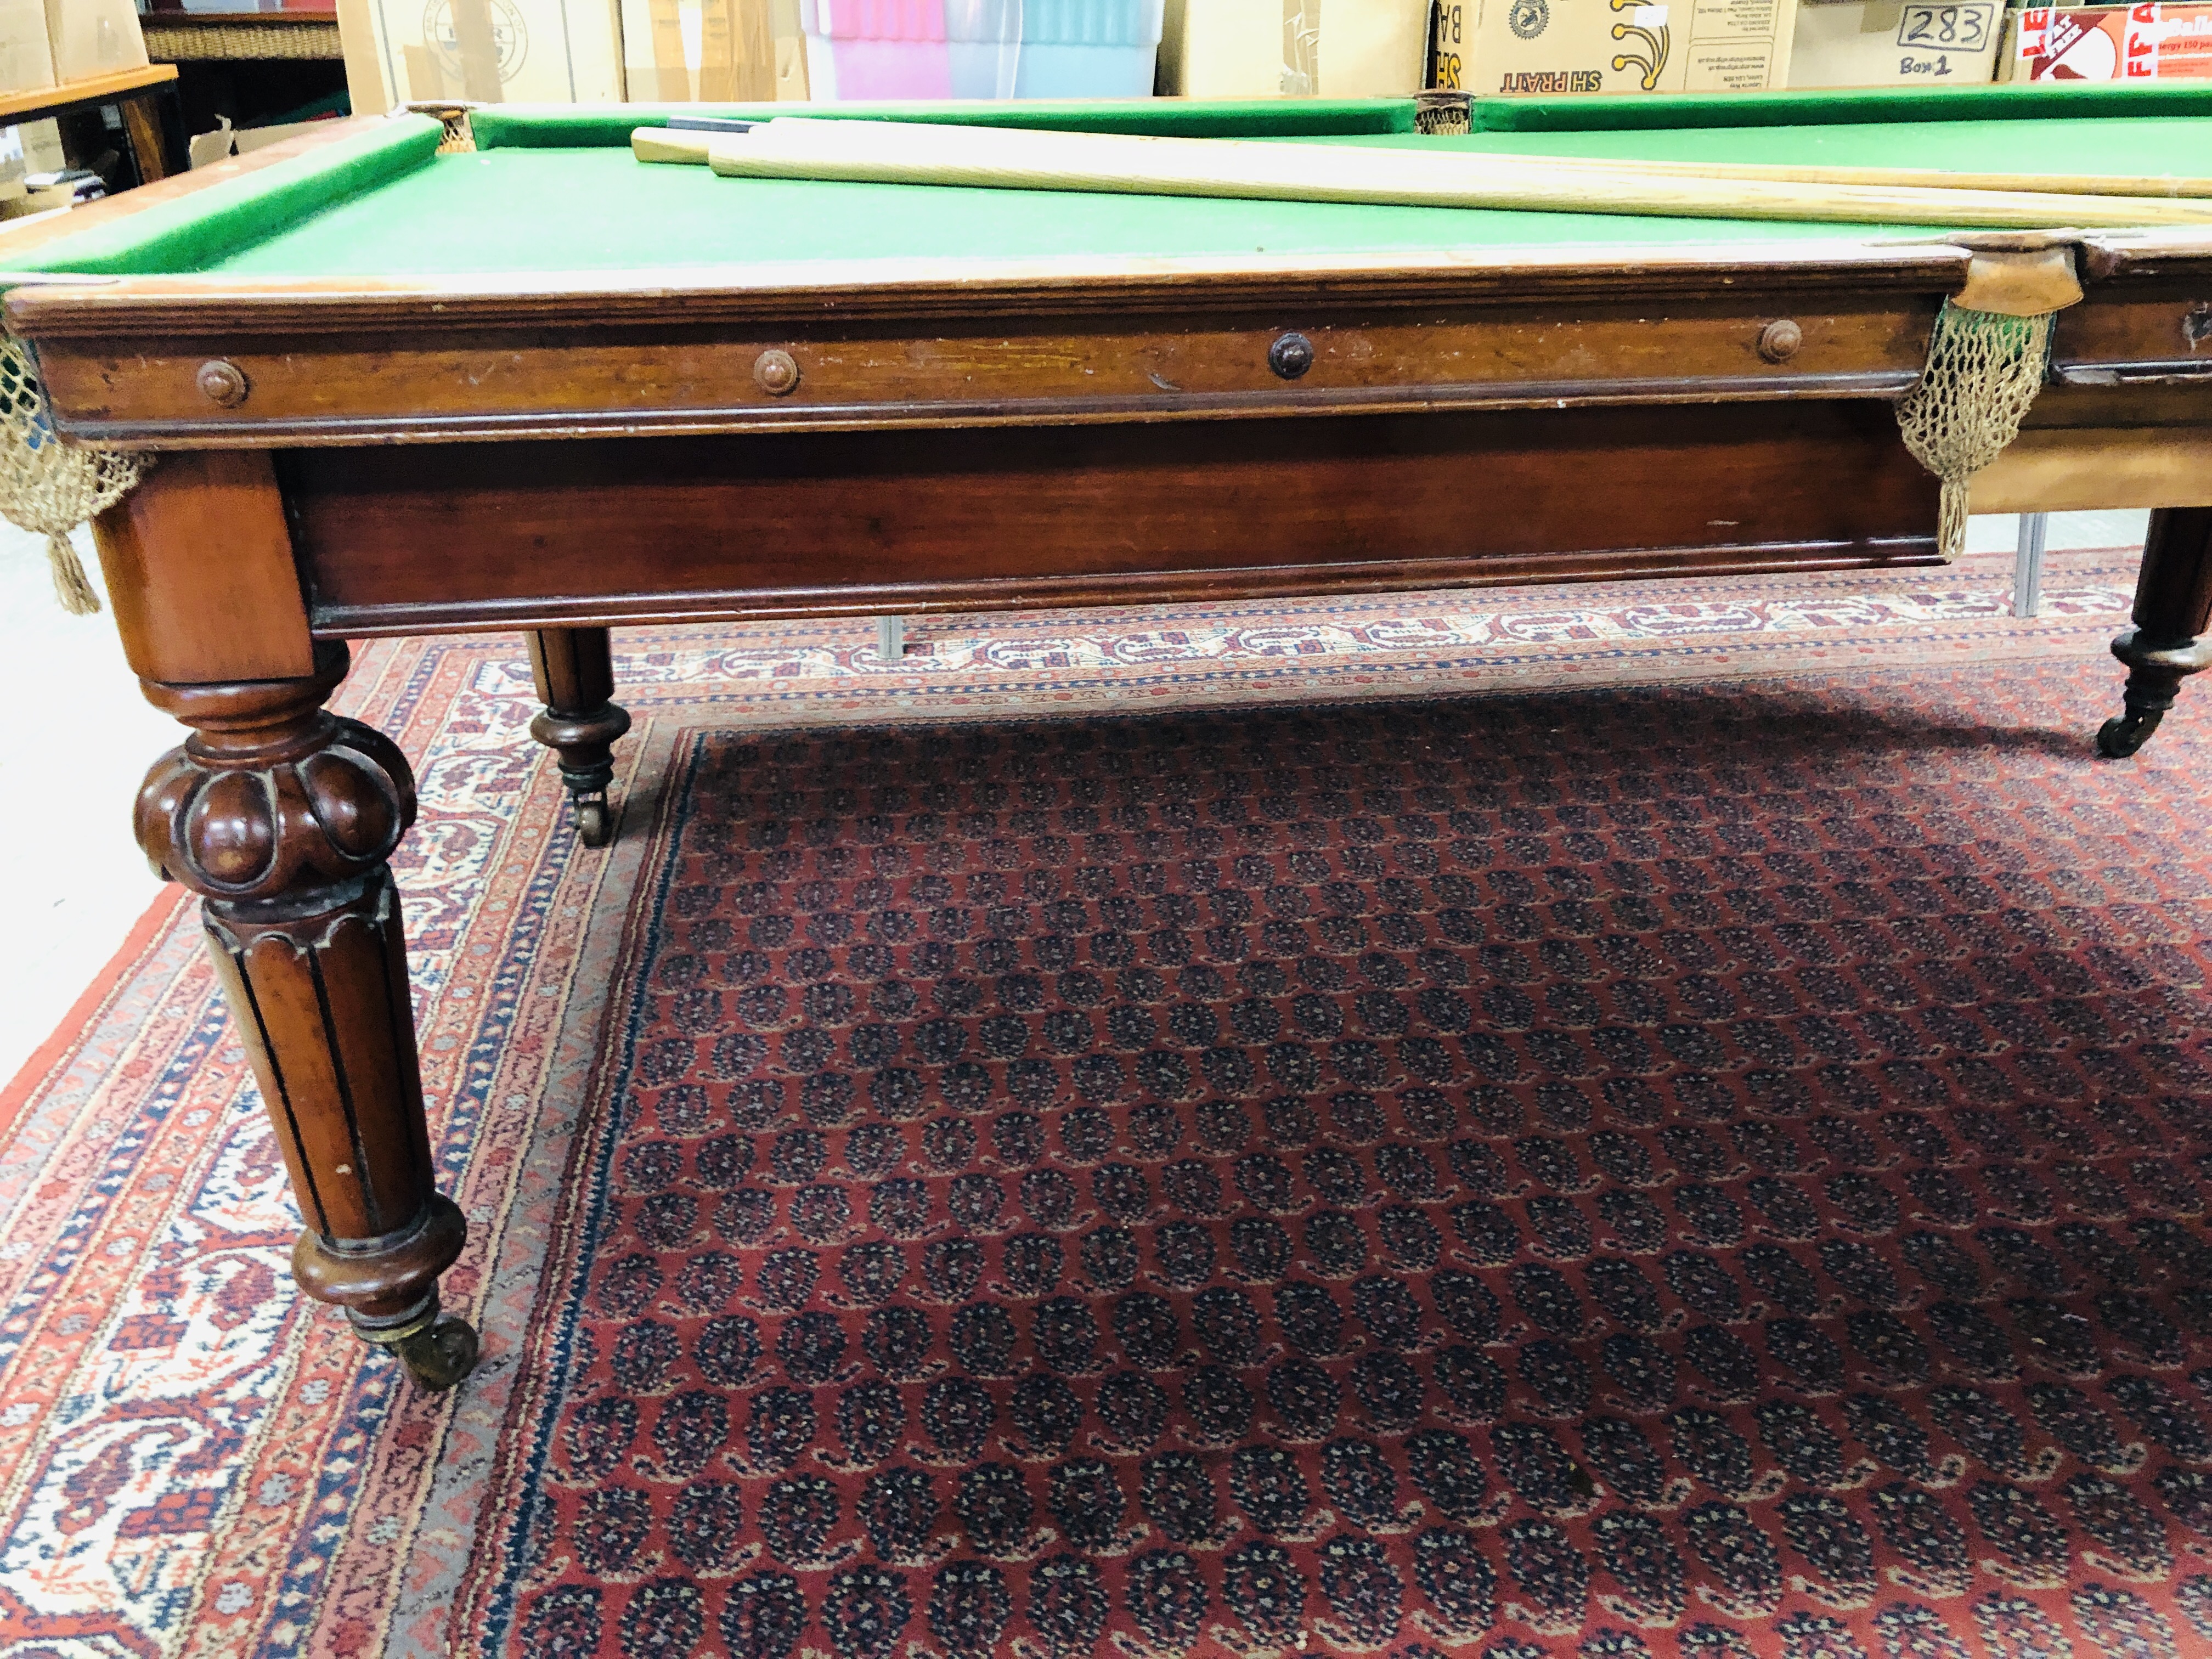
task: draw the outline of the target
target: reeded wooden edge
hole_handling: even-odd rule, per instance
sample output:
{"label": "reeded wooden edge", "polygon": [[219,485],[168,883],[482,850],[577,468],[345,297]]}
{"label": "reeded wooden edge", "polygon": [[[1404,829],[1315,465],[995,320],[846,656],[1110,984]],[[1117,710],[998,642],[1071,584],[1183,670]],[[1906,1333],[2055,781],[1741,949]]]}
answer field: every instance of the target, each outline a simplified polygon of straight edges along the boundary
{"label": "reeded wooden edge", "polygon": [[1292,594],[1303,597],[1687,575],[1936,566],[1944,563],[1930,535],[1879,543],[1762,544],[1717,550],[1711,548],[1622,550],[1589,555],[1375,561],[1069,577],[988,579],[923,585],[884,584],[787,590],[641,592],[572,599],[490,600],[459,605],[324,605],[314,610],[310,624],[318,638],[358,638],[502,629],[926,614],[1043,608],[1068,605],[1206,602]]}
{"label": "reeded wooden edge", "polygon": [[893,258],[434,278],[323,278],[277,281],[179,276],[119,278],[97,284],[27,282],[8,294],[5,315],[10,331],[33,339],[114,338],[132,333],[244,333],[394,327],[453,331],[498,325],[714,324],[846,317],[943,318],[1235,309],[1295,299],[1307,311],[1338,305],[1413,305],[1583,296],[1617,301],[1765,294],[1954,292],[1966,280],[1970,255],[1942,242],[1899,246],[1824,239],[1806,242],[1665,248],[1622,245],[1362,254],[914,260]]}
{"label": "reeded wooden edge", "polygon": [[509,416],[405,415],[388,417],[326,417],[302,421],[110,422],[58,416],[58,428],[71,441],[179,450],[231,450],[617,437],[704,435],[744,432],[831,432],[892,428],[1147,423],[1237,416],[1248,418],[1652,404],[1789,401],[1808,397],[1896,398],[1919,378],[1915,370],[1771,378],[1568,381],[1275,392],[1173,395],[1082,400],[1049,397],[1006,402],[705,408],[611,413],[602,407]]}
{"label": "reeded wooden edge", "polygon": [[[1962,242],[1878,243],[1825,239],[1801,243],[1669,248],[1617,245],[1347,256],[1253,255],[1233,258],[878,259],[408,279],[376,276],[244,280],[208,275],[25,280],[5,297],[9,330],[29,339],[118,341],[130,334],[244,336],[395,328],[441,333],[500,326],[796,324],[832,318],[927,319],[1230,311],[1296,301],[1304,308],[1509,303],[1553,298],[1599,298],[1621,302],[1783,295],[1802,301],[1844,294],[1955,295],[1966,286],[1976,252]],[[2094,283],[2122,278],[2212,279],[2212,239],[2180,246],[2081,244],[2081,274]],[[0,236],[0,279],[9,248],[33,246]]]}

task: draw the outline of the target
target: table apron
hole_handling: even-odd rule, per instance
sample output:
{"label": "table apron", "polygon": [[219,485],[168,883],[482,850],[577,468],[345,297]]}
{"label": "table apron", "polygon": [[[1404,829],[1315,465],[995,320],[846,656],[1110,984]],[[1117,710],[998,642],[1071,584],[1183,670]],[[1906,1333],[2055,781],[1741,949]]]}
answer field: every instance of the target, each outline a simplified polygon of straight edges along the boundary
{"label": "table apron", "polygon": [[871,614],[1607,578],[1632,574],[1926,562],[1934,556],[1936,484],[1905,453],[1886,404],[1833,401],[1198,422],[292,450],[276,465],[314,630],[331,636],[672,618]]}
{"label": "table apron", "polygon": [[2069,376],[2063,358],[2054,363],[2054,375],[2035,400],[2015,440],[1972,481],[1970,502],[1976,514],[2180,507],[2212,505],[2212,373],[2156,380]]}
{"label": "table apron", "polygon": [[[61,429],[73,439],[120,445],[221,447],[503,438],[1318,414],[1371,410],[1899,395],[1919,375],[1936,306],[1933,296],[1892,294],[1848,306],[1826,295],[1803,310],[1778,295],[1607,305],[1552,303],[1345,312],[1317,294],[1256,315],[1121,318],[1008,317],[959,325],[815,321],[757,333],[684,324],[680,305],[654,326],[427,329],[398,332],[62,337],[39,343],[40,366]],[[1305,343],[1290,358],[1275,351],[1288,335]],[[1787,350],[1767,331],[1786,322]]]}

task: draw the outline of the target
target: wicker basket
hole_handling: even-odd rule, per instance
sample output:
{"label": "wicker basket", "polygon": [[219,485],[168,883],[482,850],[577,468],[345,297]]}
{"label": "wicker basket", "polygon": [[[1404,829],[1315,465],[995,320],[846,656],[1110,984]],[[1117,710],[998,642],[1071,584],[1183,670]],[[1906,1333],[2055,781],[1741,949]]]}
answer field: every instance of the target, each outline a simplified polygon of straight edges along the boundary
{"label": "wicker basket", "polygon": [[212,14],[187,21],[174,13],[144,15],[141,19],[148,56],[154,62],[175,63],[210,60],[340,59],[343,54],[338,27],[334,15],[283,16],[280,14]]}

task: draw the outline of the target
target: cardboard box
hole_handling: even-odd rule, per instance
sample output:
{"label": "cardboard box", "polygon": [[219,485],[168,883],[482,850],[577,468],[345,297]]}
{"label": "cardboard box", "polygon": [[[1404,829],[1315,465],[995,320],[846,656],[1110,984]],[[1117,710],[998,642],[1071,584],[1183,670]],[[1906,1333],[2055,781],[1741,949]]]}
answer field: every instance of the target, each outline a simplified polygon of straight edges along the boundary
{"label": "cardboard box", "polygon": [[29,92],[52,85],[55,77],[44,0],[0,0],[0,93]]}
{"label": "cardboard box", "polygon": [[724,102],[766,102],[776,97],[776,61],[770,0],[620,0],[625,82],[629,99],[642,100]]}
{"label": "cardboard box", "polygon": [[1986,84],[1994,79],[2004,15],[2002,0],[1800,0],[1789,78],[1792,88]]}
{"label": "cardboard box", "polygon": [[23,199],[28,193],[25,180],[27,170],[23,135],[19,128],[0,129],[0,203]]}
{"label": "cardboard box", "polygon": [[46,0],[46,29],[52,52],[53,80],[62,84],[99,77],[146,66],[149,60],[134,0]]}
{"label": "cardboard box", "polygon": [[[343,0],[338,13],[349,86],[356,109],[365,113],[412,101],[614,102],[622,99],[621,35],[613,0]],[[365,49],[359,43],[364,23],[369,37]]]}
{"label": "cardboard box", "polygon": [[1162,94],[1206,98],[1314,95],[1338,98],[1411,94],[1421,88],[1429,22],[1428,0],[1166,0],[1157,88]]}
{"label": "cardboard box", "polygon": [[803,101],[809,96],[805,41],[798,0],[619,0],[625,94],[633,100],[725,102]]}
{"label": "cardboard box", "polygon": [[775,98],[780,101],[805,101],[811,97],[806,50],[799,0],[771,0],[770,24],[775,55]]}
{"label": "cardboard box", "polygon": [[28,173],[58,172],[67,168],[68,163],[57,118],[48,118],[39,121],[24,124],[18,129],[26,169]]}
{"label": "cardboard box", "polygon": [[2212,3],[2163,4],[2148,3],[2128,7],[2036,8],[2011,14],[2003,54],[2003,79],[2018,81],[2103,81],[2212,78]]}
{"label": "cardboard box", "polygon": [[234,128],[227,117],[218,117],[218,128],[207,133],[193,136],[188,142],[188,165],[194,169],[234,155],[243,155],[311,132],[327,124],[319,120],[244,129]]}
{"label": "cardboard box", "polygon": [[0,217],[10,228],[25,219],[40,218],[70,210],[76,204],[75,187],[68,184],[58,184],[33,191],[19,186],[15,193],[0,200]]}
{"label": "cardboard box", "polygon": [[1435,85],[1481,94],[1769,90],[1788,86],[1797,0],[1437,0],[1432,77]]}

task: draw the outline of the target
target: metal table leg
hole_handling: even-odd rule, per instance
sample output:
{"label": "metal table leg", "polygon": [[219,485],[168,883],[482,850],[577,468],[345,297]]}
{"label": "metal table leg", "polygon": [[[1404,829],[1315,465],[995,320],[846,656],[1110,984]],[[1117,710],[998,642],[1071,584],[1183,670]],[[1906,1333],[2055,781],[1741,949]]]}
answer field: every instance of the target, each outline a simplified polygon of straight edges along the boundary
{"label": "metal table leg", "polygon": [[2033,617],[2039,614],[2041,582],[2047,537],[2049,515],[2043,512],[2020,514],[2019,534],[2012,612],[2017,617]]}

